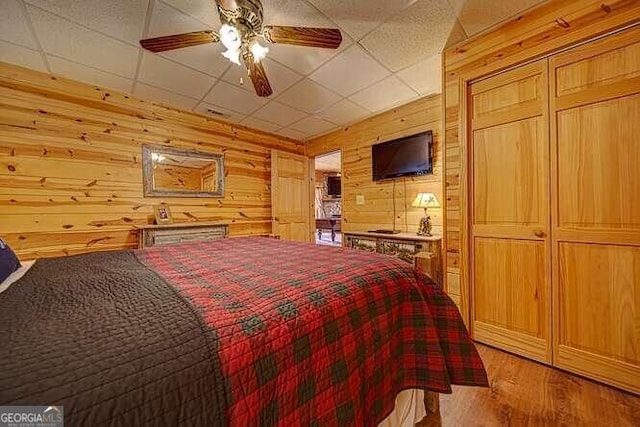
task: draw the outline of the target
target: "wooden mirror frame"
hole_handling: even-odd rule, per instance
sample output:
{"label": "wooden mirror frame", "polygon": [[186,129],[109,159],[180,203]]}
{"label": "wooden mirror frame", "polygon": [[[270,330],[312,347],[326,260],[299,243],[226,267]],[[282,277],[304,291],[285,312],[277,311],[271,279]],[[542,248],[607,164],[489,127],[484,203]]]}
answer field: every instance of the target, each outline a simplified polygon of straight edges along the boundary
{"label": "wooden mirror frame", "polygon": [[[207,153],[194,150],[178,149],[154,145],[143,145],[142,149],[143,177],[143,191],[144,197],[190,197],[213,198],[219,198],[224,197],[224,156],[220,154]],[[217,172],[217,191],[189,191],[177,190],[155,189],[153,179],[153,168],[152,153],[188,157],[192,157],[209,160],[216,164]]]}

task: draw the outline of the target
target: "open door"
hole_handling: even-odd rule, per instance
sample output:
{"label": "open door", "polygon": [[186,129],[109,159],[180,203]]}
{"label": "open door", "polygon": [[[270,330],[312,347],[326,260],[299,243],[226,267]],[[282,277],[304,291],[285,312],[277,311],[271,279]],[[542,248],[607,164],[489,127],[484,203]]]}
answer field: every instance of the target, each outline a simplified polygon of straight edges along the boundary
{"label": "open door", "polygon": [[341,179],[342,165],[342,152],[340,150],[316,156],[312,164],[313,174],[315,183],[313,196],[315,208],[312,226],[315,230],[315,242],[320,245],[337,246],[342,246],[342,201],[341,197],[342,191],[342,183]]}
{"label": "open door", "polygon": [[272,233],[285,240],[312,242],[311,224],[312,204],[311,195],[312,179],[310,174],[309,159],[303,156],[276,150],[271,151],[271,186],[272,208]]}

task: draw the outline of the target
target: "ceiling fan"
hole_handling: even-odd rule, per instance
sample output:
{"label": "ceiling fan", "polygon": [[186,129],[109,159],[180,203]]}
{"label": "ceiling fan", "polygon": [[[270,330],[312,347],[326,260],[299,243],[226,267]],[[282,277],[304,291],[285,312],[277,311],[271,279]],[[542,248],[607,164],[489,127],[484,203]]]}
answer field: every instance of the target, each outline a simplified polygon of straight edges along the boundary
{"label": "ceiling fan", "polygon": [[145,39],[140,41],[142,47],[152,52],[161,52],[203,44],[221,42],[228,49],[222,54],[232,62],[240,65],[242,60],[253,83],[256,93],[262,97],[269,97],[273,92],[261,62],[268,52],[268,48],[260,45],[259,41],[263,39],[270,43],[275,43],[334,49],[338,48],[343,40],[340,30],[331,28],[318,28],[268,25],[263,27],[263,7],[260,0],[215,0],[217,5],[222,25],[219,33],[209,30]]}

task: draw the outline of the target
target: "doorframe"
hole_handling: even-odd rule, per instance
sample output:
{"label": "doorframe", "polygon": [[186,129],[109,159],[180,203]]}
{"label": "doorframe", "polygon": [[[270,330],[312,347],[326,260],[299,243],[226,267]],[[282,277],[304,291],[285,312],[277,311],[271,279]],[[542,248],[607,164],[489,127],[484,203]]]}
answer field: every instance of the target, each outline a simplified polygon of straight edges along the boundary
{"label": "doorframe", "polygon": [[[312,235],[311,240],[314,244],[316,242],[315,237],[316,233],[315,222],[316,215],[315,202],[315,178],[316,174],[315,163],[316,158],[326,156],[335,153],[340,153],[340,171],[339,171],[341,179],[341,196],[340,200],[341,206],[341,234],[342,236],[344,223],[343,221],[344,217],[344,202],[343,204],[344,196],[344,151],[342,146],[334,149],[316,154],[312,157],[309,157],[310,167],[311,183],[312,207],[310,216]],[[344,239],[341,239],[341,245],[344,246]]]}

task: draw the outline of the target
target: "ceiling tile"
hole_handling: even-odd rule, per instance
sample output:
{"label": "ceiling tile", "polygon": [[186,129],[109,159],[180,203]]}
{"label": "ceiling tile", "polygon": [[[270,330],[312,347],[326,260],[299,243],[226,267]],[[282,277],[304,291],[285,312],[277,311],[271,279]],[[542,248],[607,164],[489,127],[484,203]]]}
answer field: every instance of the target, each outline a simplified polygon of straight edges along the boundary
{"label": "ceiling tile", "polygon": [[361,42],[370,53],[390,69],[395,72],[414,64],[423,58],[432,56],[441,52],[456,21],[452,9],[447,0],[420,0],[391,19],[364,38]]}
{"label": "ceiling tile", "polygon": [[46,55],[48,63],[52,73],[72,79],[105,88],[117,90],[126,93],[130,93],[133,85],[133,80],[109,73],[93,68],[50,55]]}
{"label": "ceiling tile", "polygon": [[[489,8],[486,0],[467,0],[462,7],[459,13],[459,19],[467,34],[472,35],[476,34],[523,11],[544,1],[545,0],[520,0],[516,1],[510,0],[493,0]],[[458,4],[457,8],[461,8]]]}
{"label": "ceiling tile", "polygon": [[351,100],[363,107],[375,112],[385,110],[410,100],[417,97],[416,93],[395,76],[391,76],[386,79],[350,97]]}
{"label": "ceiling tile", "polygon": [[25,0],[30,4],[41,8],[92,29],[122,40],[137,44],[143,33],[145,18],[149,0],[106,1],[102,0],[54,0]]}
{"label": "ceiling tile", "polygon": [[209,29],[218,30],[221,25],[216,4],[214,1],[190,0],[161,0],[164,2],[208,25]]}
{"label": "ceiling tile", "polygon": [[[231,63],[222,56],[223,48],[220,42],[211,44],[188,47],[160,53],[160,55],[215,77],[220,77],[226,70]],[[148,33],[144,37],[149,38],[204,30],[213,28],[162,2],[156,2],[153,12]],[[174,1],[182,6],[188,6],[193,2],[185,1]],[[200,1],[201,7],[206,3],[216,4],[213,2],[204,2]],[[196,9],[195,5],[191,4],[191,8]]]}
{"label": "ceiling tile", "polygon": [[285,128],[287,129],[280,129],[277,133],[280,135],[301,141],[308,139],[311,135],[305,132],[301,132],[297,130],[289,128]]}
{"label": "ceiling tile", "polygon": [[456,22],[450,33],[445,45],[445,49],[461,42],[468,38],[466,33],[459,20],[456,20]]}
{"label": "ceiling tile", "polygon": [[[335,24],[324,16],[316,9],[305,1],[295,0],[263,0],[265,25],[279,25],[309,27],[325,27],[336,28]],[[343,33],[343,41],[338,49],[327,49],[278,44],[269,44],[269,57],[283,64],[305,76],[309,74],[319,66],[353,43],[347,35]]]}
{"label": "ceiling tile", "polygon": [[243,120],[240,124],[251,128],[273,133],[282,127],[282,126],[269,122],[252,117],[248,117]]}
{"label": "ceiling tile", "polygon": [[292,107],[314,114],[324,109],[328,106],[335,103],[340,100],[339,96],[333,92],[308,79],[304,79],[295,85],[278,97],[278,101],[286,104]]}
{"label": "ceiling tile", "polygon": [[316,70],[316,71],[308,77],[343,96],[348,96],[390,75],[390,72],[373,59],[369,54],[362,49],[359,45],[355,44],[342,52]]}
{"label": "ceiling tile", "polygon": [[316,115],[337,125],[343,125],[366,117],[370,112],[366,109],[346,99],[345,99],[329,107]]}
{"label": "ceiling tile", "polygon": [[8,41],[17,44],[34,49],[39,49],[33,34],[28,25],[24,11],[23,5],[17,0],[2,0],[2,9],[0,15],[0,40]]}
{"label": "ceiling tile", "polygon": [[142,60],[138,80],[151,85],[164,88],[173,92],[194,98],[199,99],[206,93],[215,81],[215,79],[207,75],[168,60],[152,53],[144,52]]}
{"label": "ceiling tile", "polygon": [[0,62],[5,62],[14,64],[39,71],[48,72],[46,65],[40,52],[6,42],[0,40]]}
{"label": "ceiling tile", "polygon": [[280,25],[304,27],[335,27],[335,24],[316,9],[305,1],[295,0],[262,0],[265,25]]}
{"label": "ceiling tile", "polygon": [[177,94],[166,90],[141,83],[137,82],[133,94],[135,96],[144,100],[164,104],[164,105],[187,110],[193,109],[198,102],[198,100]]}
{"label": "ceiling tile", "polygon": [[253,92],[239,88],[233,85],[220,80],[216,84],[203,101],[217,105],[221,105],[227,108],[240,113],[249,114],[256,110],[268,102],[268,99],[258,96]]}
{"label": "ceiling tile", "polygon": [[332,153],[315,157],[315,170],[341,172],[341,165],[342,151],[337,151]]}
{"label": "ceiling tile", "polygon": [[175,50],[168,52],[161,53],[160,55],[190,67],[214,77],[219,77],[228,69],[231,64],[227,59],[222,56],[222,47],[218,44],[210,44],[208,45],[194,46]]}
{"label": "ceiling tile", "polygon": [[27,6],[28,11],[39,39],[45,52],[128,78],[133,78],[137,65],[139,49],[130,45],[87,29],[34,7]]}
{"label": "ceiling tile", "polygon": [[437,54],[422,61],[398,73],[397,76],[417,92],[422,95],[441,92],[442,80],[442,72],[441,55]]}
{"label": "ceiling tile", "polygon": [[305,117],[307,114],[275,101],[272,101],[252,114],[253,117],[271,122],[280,125],[280,127],[287,126]]}
{"label": "ceiling tile", "polygon": [[415,2],[417,0],[369,0],[365,1],[359,0],[308,0],[315,6],[335,22],[350,35],[353,39],[358,40],[363,36],[381,24],[390,17]]}
{"label": "ceiling tile", "polygon": [[149,38],[176,34],[211,29],[206,27],[203,23],[167,4],[160,2],[156,2],[153,11],[148,31],[145,35],[145,38]]}
{"label": "ceiling tile", "polygon": [[[194,111],[200,114],[219,120],[235,123],[239,122],[245,118],[246,114],[238,113],[217,105],[210,104],[205,102],[202,102],[195,107]],[[222,115],[213,113],[208,110],[212,110],[219,113],[223,113]]]}
{"label": "ceiling tile", "polygon": [[469,1],[470,0],[448,0],[449,3],[452,8],[455,15],[458,16],[462,10],[463,7],[465,3]]}
{"label": "ceiling tile", "polygon": [[314,135],[324,133],[336,128],[336,125],[322,119],[316,117],[310,116],[290,126],[289,128],[295,130],[308,133]]}
{"label": "ceiling tile", "polygon": [[[264,67],[274,93],[276,96],[284,92],[284,91],[303,78],[300,74],[268,58],[263,61]],[[228,70],[222,78],[225,81],[247,90],[254,91],[251,80],[247,75],[247,71],[245,67],[231,64]],[[243,85],[240,84],[242,78]],[[228,63],[230,62],[225,59]]]}

